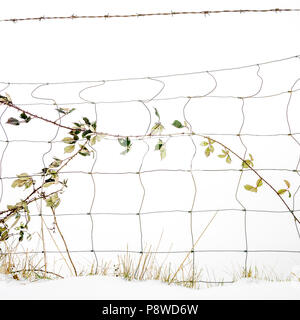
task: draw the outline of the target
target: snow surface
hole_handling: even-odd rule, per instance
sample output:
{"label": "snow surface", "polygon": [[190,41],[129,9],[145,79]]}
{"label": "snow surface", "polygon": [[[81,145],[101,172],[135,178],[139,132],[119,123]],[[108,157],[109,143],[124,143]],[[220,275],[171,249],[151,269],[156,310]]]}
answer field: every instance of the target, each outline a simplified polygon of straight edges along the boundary
{"label": "snow surface", "polygon": [[98,276],[85,276],[87,277],[70,278],[59,280],[42,280],[30,283],[22,281],[17,281],[2,277],[0,283],[0,294],[1,298],[6,300],[15,299],[37,300],[50,299],[89,299],[93,300],[120,299],[130,299],[134,300],[155,299],[205,300],[224,299],[229,300],[260,299],[283,299],[296,300],[300,299],[300,282],[296,281],[284,282],[270,282],[264,281],[242,280],[230,285],[196,290],[181,287],[174,285],[170,286],[156,281],[134,281],[130,282],[118,278]]}

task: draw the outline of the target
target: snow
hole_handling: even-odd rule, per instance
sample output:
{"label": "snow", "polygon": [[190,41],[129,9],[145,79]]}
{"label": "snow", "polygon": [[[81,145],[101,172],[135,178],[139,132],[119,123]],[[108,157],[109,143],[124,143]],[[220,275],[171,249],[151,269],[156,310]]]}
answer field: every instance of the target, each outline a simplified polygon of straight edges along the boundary
{"label": "snow", "polygon": [[0,294],[3,299],[8,300],[12,299],[41,300],[47,299],[94,300],[120,299],[131,300],[166,299],[173,300],[177,299],[184,300],[216,300],[220,299],[233,300],[255,299],[256,300],[268,300],[279,299],[296,300],[300,299],[300,281],[278,282],[274,282],[247,280],[241,280],[233,284],[216,287],[200,289],[191,289],[182,287],[175,285],[169,285],[156,281],[127,281],[119,278],[99,276],[86,276],[77,278],[73,277],[59,280],[41,280],[29,283],[24,281],[17,281],[3,277],[0,279]]}

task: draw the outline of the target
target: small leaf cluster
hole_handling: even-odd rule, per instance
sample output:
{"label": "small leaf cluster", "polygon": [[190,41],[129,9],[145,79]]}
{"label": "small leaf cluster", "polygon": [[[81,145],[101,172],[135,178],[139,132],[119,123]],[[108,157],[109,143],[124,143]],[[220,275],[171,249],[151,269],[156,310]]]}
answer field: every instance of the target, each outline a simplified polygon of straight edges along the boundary
{"label": "small leaf cluster", "polygon": [[157,134],[161,134],[164,129],[165,129],[163,125],[161,124],[160,115],[157,109],[155,108],[154,107],[155,111],[155,115],[157,116],[158,120],[154,125],[151,130],[151,135],[154,134],[154,135]]}
{"label": "small leaf cluster", "polygon": [[28,225],[23,223],[22,221],[19,226],[14,229],[18,231],[19,231],[19,237],[18,239],[20,242],[23,241],[25,235],[27,232],[27,240],[31,240],[32,235],[28,232]]}
{"label": "small leaf cluster", "polygon": [[24,213],[27,215],[29,215],[28,203],[27,205],[26,201],[21,201],[19,202],[14,205],[7,205],[8,210],[14,211],[13,212],[18,214],[18,215],[23,212]]}
{"label": "small leaf cluster", "polygon": [[42,171],[42,175],[46,178],[43,185],[44,188],[50,187],[51,185],[59,183],[59,180],[58,169],[61,165],[63,162],[64,161],[57,158],[53,158],[53,160],[50,164],[48,168],[43,168]]}
{"label": "small leaf cluster", "polygon": [[58,207],[61,201],[61,200],[58,195],[58,192],[55,193],[47,198],[46,200],[45,198],[46,204],[46,206],[54,209]]}
{"label": "small leaf cluster", "polygon": [[29,223],[31,219],[30,217],[30,213],[27,202],[22,200],[14,205],[8,205],[7,207],[13,214],[14,217],[15,215],[15,220],[10,227],[5,223],[3,223],[0,229],[1,230],[0,241],[4,241],[8,239],[10,235],[9,234],[9,230],[13,228],[19,221],[21,217],[21,213],[24,213],[26,218],[26,223],[20,222],[19,226],[15,227],[15,230],[18,231],[19,237],[19,241],[23,241],[25,233],[27,233],[28,234],[27,239],[29,240],[31,239],[31,235],[28,231],[28,223]]}
{"label": "small leaf cluster", "polygon": [[26,115],[27,114],[23,112],[20,114],[20,118],[23,120],[19,120],[13,117],[10,117],[7,121],[6,123],[8,124],[17,126],[21,124],[22,123],[28,123],[31,119],[31,117]]}
{"label": "small leaf cluster", "polygon": [[[25,189],[32,187],[32,191],[25,199],[13,205],[8,205],[6,210],[2,212],[6,214],[5,218],[1,220],[0,231],[0,241],[6,240],[13,235],[9,231],[13,228],[18,231],[19,237],[19,241],[23,240],[25,234],[28,233],[28,240],[30,237],[28,230],[28,225],[30,218],[29,204],[33,203],[42,198],[48,207],[54,210],[58,207],[61,202],[60,195],[67,186],[67,180],[60,180],[59,173],[64,166],[78,154],[84,156],[88,156],[94,151],[87,148],[92,145],[101,140],[102,136],[96,132],[96,122],[90,121],[87,117],[83,117],[81,122],[76,122],[70,131],[68,136],[61,140],[67,145],[64,149],[64,153],[72,153],[75,149],[77,142],[84,140],[83,144],[79,144],[79,148],[77,152],[64,159],[60,159],[55,156],[49,165],[41,170],[41,176],[43,180],[39,187],[36,187],[36,182],[33,177],[26,173],[20,173],[12,183],[12,188],[19,188],[24,187]],[[18,126],[22,121],[27,123],[32,119],[24,112],[22,112],[19,120],[15,118],[9,118],[7,122],[9,124]],[[74,108],[70,109],[66,108],[59,108],[56,110],[64,116],[76,110]],[[0,95],[0,102],[8,103],[12,101],[9,96],[4,97]],[[58,186],[52,191],[48,192],[44,190],[52,186]],[[15,221],[7,225],[7,221],[15,216]],[[25,217],[25,222],[19,221],[21,217]]]}
{"label": "small leaf cluster", "polygon": [[160,151],[160,156],[162,161],[166,156],[166,146],[164,142],[160,139],[159,139],[157,144],[155,146],[155,151]]}
{"label": "small leaf cluster", "polygon": [[[96,121],[92,122],[86,117],[83,117],[83,122],[76,122],[74,123],[74,127],[72,129],[69,133],[70,136],[65,137],[62,141],[67,144],[70,144],[64,148],[64,152],[67,153],[72,153],[75,149],[76,143],[80,140],[80,136],[81,134],[81,139],[85,140],[85,141],[90,143],[90,145],[94,145],[96,142],[101,140],[102,136],[96,133],[96,130],[97,126]],[[93,151],[88,149],[85,145],[79,144],[79,154],[83,156],[89,156]],[[69,113],[71,112],[70,110]]]}
{"label": "small leaf cluster", "polygon": [[221,158],[226,158],[226,163],[230,164],[232,162],[231,158],[229,154],[229,150],[225,148],[226,149],[222,149],[222,154],[219,154],[218,157]]}
{"label": "small leaf cluster", "polygon": [[14,180],[11,186],[13,187],[11,188],[21,187],[25,186],[25,189],[27,189],[33,185],[35,183],[32,177],[26,173],[22,173],[18,175],[17,174],[18,179]]}
{"label": "small leaf cluster", "polygon": [[186,128],[187,127],[187,123],[185,121],[183,125],[179,120],[174,120],[172,124],[173,126],[179,129],[184,128]]}
{"label": "small leaf cluster", "polygon": [[249,159],[244,160],[242,163],[242,168],[246,168],[247,170],[247,168],[252,167],[254,166],[254,162],[253,164],[254,159],[252,155],[252,154],[249,153]]}
{"label": "small leaf cluster", "polygon": [[5,93],[5,96],[0,95],[0,103],[4,103],[8,104],[7,103],[11,104],[12,102],[12,100],[9,94],[7,93]]}
{"label": "small leaf cluster", "polygon": [[256,192],[259,190],[257,189],[263,185],[263,182],[261,178],[259,178],[256,183],[256,186],[254,187],[248,184],[247,183],[244,187],[247,191]]}
{"label": "small leaf cluster", "polygon": [[215,150],[213,145],[215,142],[215,141],[209,138],[207,138],[207,141],[202,141],[200,145],[206,147],[205,151],[204,152],[207,158],[208,157],[215,151],[213,150]]}
{"label": "small leaf cluster", "polygon": [[119,154],[124,155],[125,155],[131,150],[132,144],[130,139],[128,138],[130,137],[125,137],[127,138],[119,138],[118,141],[121,146],[125,148],[126,149]]}
{"label": "small leaf cluster", "polygon": [[288,180],[284,180],[284,182],[286,186],[286,188],[280,189],[276,192],[280,195],[284,195],[282,194],[288,193],[290,199],[291,197],[291,192],[289,191],[290,187],[291,186],[289,181]]}
{"label": "small leaf cluster", "polygon": [[70,108],[72,109],[68,108],[64,108],[60,107],[60,108],[55,109],[60,113],[64,115],[65,115],[69,114],[75,110],[75,108]]}

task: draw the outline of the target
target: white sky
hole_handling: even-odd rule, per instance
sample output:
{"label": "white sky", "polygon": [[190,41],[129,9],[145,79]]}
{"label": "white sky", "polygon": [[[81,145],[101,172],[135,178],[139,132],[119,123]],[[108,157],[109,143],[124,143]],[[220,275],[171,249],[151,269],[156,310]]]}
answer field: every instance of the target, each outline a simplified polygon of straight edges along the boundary
{"label": "white sky", "polygon": [[[297,39],[300,21],[297,13],[272,14],[236,14],[216,15],[208,17],[199,16],[157,17],[138,19],[124,19],[104,21],[98,20],[8,24],[1,24],[1,40],[6,46],[1,48],[1,80],[43,80],[48,81],[84,79],[94,80],[119,77],[152,75],[212,69],[228,66],[260,62],[297,54],[300,50]],[[186,10],[204,10],[209,9],[297,7],[298,1],[176,1],[76,1],[29,1],[1,0],[0,18],[51,15],[126,13]]]}

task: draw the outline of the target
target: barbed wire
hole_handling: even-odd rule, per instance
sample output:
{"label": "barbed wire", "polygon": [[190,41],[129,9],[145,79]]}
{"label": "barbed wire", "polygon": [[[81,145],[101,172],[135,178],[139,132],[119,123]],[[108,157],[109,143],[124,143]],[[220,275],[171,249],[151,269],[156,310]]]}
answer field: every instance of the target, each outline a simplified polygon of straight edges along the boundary
{"label": "barbed wire", "polygon": [[[300,210],[296,208],[295,200],[300,184],[297,187],[293,197],[292,208],[283,200],[286,210],[249,209],[242,201],[239,195],[242,177],[245,172],[253,171],[277,194],[273,186],[261,176],[265,172],[291,172],[299,176],[299,170],[300,157],[298,157],[296,167],[290,168],[223,168],[212,168],[206,169],[194,167],[195,156],[198,150],[196,138],[209,138],[213,136],[237,136],[244,151],[241,156],[233,150],[227,149],[240,160],[244,161],[248,152],[248,148],[243,138],[245,136],[278,138],[282,136],[291,137],[298,148],[300,144],[297,137],[300,133],[292,132],[289,109],[292,95],[300,90],[295,87],[299,80],[298,78],[288,90],[266,96],[260,96],[264,83],[263,77],[260,72],[263,65],[273,63],[277,63],[296,58],[299,62],[298,56],[251,65],[257,69],[256,74],[259,84],[255,92],[244,96],[225,96],[213,95],[218,85],[214,72],[243,69],[249,66],[223,69],[211,71],[205,71],[213,80],[213,85],[203,95],[191,96],[170,97],[167,99],[183,99],[182,116],[186,123],[186,132],[163,134],[154,134],[149,131],[153,122],[151,110],[148,104],[154,101],[158,103],[165,99],[158,96],[164,91],[167,78],[179,76],[177,74],[153,77],[120,79],[95,81],[63,82],[58,84],[70,84],[82,83],[87,85],[79,91],[78,96],[83,101],[72,103],[59,103],[54,99],[37,96],[36,91],[43,86],[48,88],[52,83],[24,83],[0,82],[6,85],[0,92],[5,92],[12,86],[24,86],[29,84],[35,86],[31,92],[31,97],[42,101],[34,103],[1,103],[4,109],[0,117],[0,122],[5,138],[0,140],[5,145],[0,158],[0,180],[1,188],[0,201],[2,205],[5,188],[3,181],[16,178],[18,176],[3,176],[3,169],[4,160],[9,144],[27,142],[49,144],[48,150],[42,154],[42,164],[46,166],[45,158],[52,149],[54,143],[62,142],[57,139],[59,131],[64,129],[69,130],[73,128],[56,121],[42,117],[29,110],[33,106],[45,106],[50,109],[63,105],[74,104],[82,105],[89,104],[93,106],[96,122],[99,117],[99,109],[102,101],[95,101],[83,97],[83,92],[91,88],[104,87],[108,81],[129,81],[133,79],[147,79],[160,82],[162,86],[148,98],[127,100],[127,102],[139,102],[140,106],[145,109],[148,116],[147,124],[143,134],[135,135],[124,135],[105,132],[98,132],[106,138],[115,140],[121,137],[128,137],[139,140],[145,144],[145,151],[142,156],[137,171],[114,171],[108,172],[95,170],[96,163],[98,162],[97,149],[92,147],[96,155],[89,170],[65,170],[60,173],[68,175],[85,174],[90,176],[93,187],[92,198],[89,208],[86,212],[58,212],[56,216],[89,216],[91,225],[90,236],[91,245],[89,249],[77,250],[69,250],[70,254],[81,253],[93,253],[98,268],[98,258],[97,253],[128,253],[145,254],[145,241],[143,219],[144,215],[179,213],[188,214],[191,240],[190,248],[187,250],[155,251],[155,253],[166,254],[191,254],[192,258],[193,279],[195,272],[196,254],[203,252],[236,252],[244,254],[244,270],[248,269],[248,253],[260,252],[265,253],[284,253],[299,254],[300,250],[277,250],[265,248],[253,250],[249,248],[247,220],[250,213],[263,212],[269,214],[292,213],[298,239],[300,239],[299,228],[296,215]],[[218,212],[233,212],[243,215],[244,250],[233,249],[199,249],[195,248],[194,214]],[[228,97],[240,100],[241,125],[236,133],[209,133],[194,132],[189,118],[186,113],[186,109],[192,100],[196,99],[211,98],[224,99]],[[155,172],[182,172],[190,175],[193,186],[193,194],[192,201],[186,210],[175,208],[167,210],[157,210],[147,211],[143,209],[145,199],[148,195],[148,189],[142,177]],[[138,176],[142,194],[138,210],[129,212],[100,211],[94,208],[97,191],[95,179],[95,175],[128,175],[130,174]],[[139,229],[139,250],[99,250],[95,241],[95,228],[93,216],[110,215],[137,216]],[[288,127],[287,133],[276,133],[264,134],[243,132],[246,116],[244,108],[246,102],[252,99],[263,99],[271,96],[275,97],[287,93],[288,99],[286,106],[286,120]],[[198,186],[194,174],[198,172],[235,172],[239,175],[235,191],[235,198],[238,208],[195,208],[195,201],[199,194]],[[148,139],[166,138],[167,140],[181,137],[188,137],[193,147],[193,152],[190,159],[188,168],[144,169],[144,162],[149,154],[150,148]],[[2,122],[8,109],[13,109],[20,112],[24,112],[32,117],[56,126],[57,130],[49,140],[12,139],[8,134]],[[63,250],[48,250],[45,245],[42,250],[37,250],[32,253],[45,254],[69,253]],[[49,217],[53,215],[40,212],[31,216]],[[43,178],[43,174],[34,172],[30,176]],[[24,254],[28,251],[18,251],[17,254]],[[117,104],[125,101],[112,101]],[[221,142],[217,142],[222,146],[228,148]],[[200,281],[210,283],[209,281]]]}
{"label": "barbed wire", "polygon": [[299,12],[300,10],[299,8],[272,8],[270,9],[250,9],[218,10],[213,10],[191,11],[178,11],[160,12],[144,13],[122,14],[115,14],[93,15],[78,15],[74,14],[67,16],[42,16],[36,17],[14,18],[0,19],[0,22],[10,22],[17,23],[15,22],[34,21],[60,20],[92,19],[103,19],[130,18],[169,16],[173,17],[183,15],[200,15],[207,16],[217,14],[231,13],[233,14],[237,13],[241,14],[248,13],[274,13],[295,12]]}

